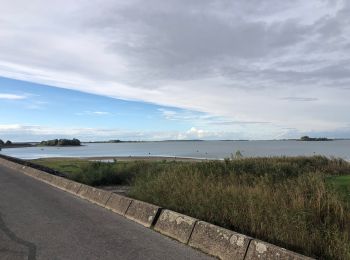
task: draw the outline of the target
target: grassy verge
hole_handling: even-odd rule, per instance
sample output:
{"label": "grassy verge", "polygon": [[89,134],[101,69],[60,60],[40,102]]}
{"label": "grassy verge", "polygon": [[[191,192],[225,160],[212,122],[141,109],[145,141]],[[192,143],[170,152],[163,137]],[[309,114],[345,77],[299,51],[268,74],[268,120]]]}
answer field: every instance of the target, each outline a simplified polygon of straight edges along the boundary
{"label": "grassy verge", "polygon": [[[252,158],[232,160],[203,162],[120,162],[108,164],[85,162],[80,166],[80,170],[72,171],[70,177],[76,180],[95,185],[122,182],[131,184],[130,196],[145,201],[152,203],[258,238],[319,259],[350,259],[350,203],[349,194],[350,164],[342,160],[332,159],[321,157],[298,157],[296,158]],[[66,165],[66,169],[73,169]]]}
{"label": "grassy verge", "polygon": [[161,172],[166,166],[174,164],[173,162],[157,161],[148,162],[144,161],[116,161],[108,163],[102,162],[95,162],[82,159],[70,159],[66,158],[62,159],[58,158],[41,159],[32,160],[32,162],[51,168],[66,174],[69,179],[89,185],[93,186],[110,185],[131,185],[136,176],[144,173],[145,172]]}

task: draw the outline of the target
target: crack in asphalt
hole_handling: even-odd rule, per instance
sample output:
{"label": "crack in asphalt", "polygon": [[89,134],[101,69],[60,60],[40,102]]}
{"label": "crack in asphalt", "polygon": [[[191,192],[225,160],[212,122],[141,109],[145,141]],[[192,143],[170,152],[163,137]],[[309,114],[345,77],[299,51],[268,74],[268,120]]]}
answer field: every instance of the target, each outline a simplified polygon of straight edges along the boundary
{"label": "crack in asphalt", "polygon": [[0,215],[0,230],[1,230],[14,242],[22,245],[28,248],[28,260],[36,260],[36,245],[30,242],[20,238],[15,235],[6,225],[2,217],[1,212]]}

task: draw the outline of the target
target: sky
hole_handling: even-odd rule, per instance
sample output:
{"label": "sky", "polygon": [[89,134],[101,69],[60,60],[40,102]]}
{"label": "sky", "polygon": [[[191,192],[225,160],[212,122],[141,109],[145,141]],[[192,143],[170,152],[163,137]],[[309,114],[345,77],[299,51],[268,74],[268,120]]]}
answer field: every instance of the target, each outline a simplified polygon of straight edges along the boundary
{"label": "sky", "polygon": [[14,0],[2,0],[0,12],[0,139],[10,139],[16,141],[38,141],[49,138],[69,138],[76,137],[86,141],[115,139],[128,140],[205,139],[273,139],[297,138],[303,135],[350,138],[350,2],[345,0],[301,0],[287,1],[271,0],[267,1],[253,0],[147,0],[78,0],[74,1]]}

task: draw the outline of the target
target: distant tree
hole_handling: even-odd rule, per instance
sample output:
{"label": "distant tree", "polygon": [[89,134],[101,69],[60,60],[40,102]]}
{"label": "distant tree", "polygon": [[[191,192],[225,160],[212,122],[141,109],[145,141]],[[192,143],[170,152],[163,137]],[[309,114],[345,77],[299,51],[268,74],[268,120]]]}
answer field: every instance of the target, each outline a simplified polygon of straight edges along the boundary
{"label": "distant tree", "polygon": [[58,139],[53,139],[51,140],[43,141],[39,144],[41,145],[46,146],[56,146],[58,143]]}
{"label": "distant tree", "polygon": [[120,143],[122,141],[120,140],[110,140],[107,142],[112,143]]}
{"label": "distant tree", "polygon": [[6,145],[12,145],[12,142],[9,140],[7,140],[6,143]]}
{"label": "distant tree", "polygon": [[69,139],[55,139],[44,141],[43,141],[39,144],[42,146],[80,146],[81,144],[80,140],[79,140],[75,138],[71,140]]}
{"label": "distant tree", "polygon": [[73,138],[72,143],[72,144],[76,146],[80,146],[81,144],[80,140],[79,139]]}
{"label": "distant tree", "polygon": [[302,141],[306,141],[310,140],[310,137],[308,136],[303,136],[299,139]]}
{"label": "distant tree", "polygon": [[3,146],[5,144],[3,140],[0,139],[0,146]]}
{"label": "distant tree", "polygon": [[331,141],[333,140],[325,137],[313,138],[308,136],[304,136],[299,139],[302,141]]}

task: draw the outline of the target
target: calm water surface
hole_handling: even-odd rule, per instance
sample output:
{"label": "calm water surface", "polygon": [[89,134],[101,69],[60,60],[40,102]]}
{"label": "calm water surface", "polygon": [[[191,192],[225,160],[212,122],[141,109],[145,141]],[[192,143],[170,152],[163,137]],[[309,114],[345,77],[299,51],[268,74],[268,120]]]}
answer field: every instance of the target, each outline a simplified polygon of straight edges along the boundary
{"label": "calm water surface", "polygon": [[0,153],[24,159],[30,159],[56,157],[102,157],[125,156],[161,156],[182,157],[220,159],[227,157],[239,150],[245,157],[274,156],[321,155],[339,157],[350,161],[350,140],[335,140],[337,141],[321,142],[280,141],[198,141],[176,142],[155,142],[133,143],[84,143],[84,145],[79,147],[37,147],[17,148],[3,149]]}

